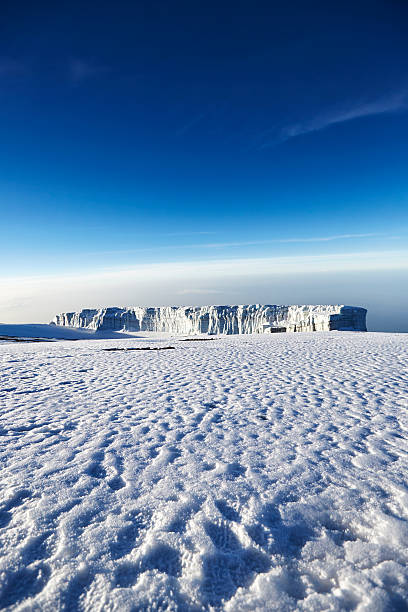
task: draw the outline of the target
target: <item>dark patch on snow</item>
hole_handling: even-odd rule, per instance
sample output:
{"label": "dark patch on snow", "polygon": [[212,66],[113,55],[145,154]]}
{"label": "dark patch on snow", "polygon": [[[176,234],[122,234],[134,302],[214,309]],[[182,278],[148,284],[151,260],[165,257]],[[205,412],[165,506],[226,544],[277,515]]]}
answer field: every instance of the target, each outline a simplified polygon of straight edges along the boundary
{"label": "dark patch on snow", "polygon": [[118,348],[120,347],[106,348],[102,349],[102,351],[112,352],[123,351],[154,351],[169,350],[174,349],[176,348],[172,346],[169,346],[165,347],[140,347]]}

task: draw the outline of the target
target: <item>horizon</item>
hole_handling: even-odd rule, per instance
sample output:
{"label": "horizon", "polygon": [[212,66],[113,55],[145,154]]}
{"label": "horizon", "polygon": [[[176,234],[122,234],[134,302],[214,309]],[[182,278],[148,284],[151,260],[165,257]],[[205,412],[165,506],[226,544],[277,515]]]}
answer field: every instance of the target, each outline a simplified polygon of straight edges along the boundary
{"label": "horizon", "polygon": [[408,188],[405,168],[408,157],[408,75],[406,70],[408,6],[397,1],[349,2],[330,8],[321,0],[305,4],[297,0],[287,6],[264,2],[234,3],[151,2],[87,5],[75,1],[68,7],[9,3],[3,19],[0,58],[1,110],[0,195],[3,230],[0,252],[4,264],[0,271],[0,323],[46,323],[57,313],[114,303],[141,305],[259,304],[345,304],[367,308],[368,330],[408,332],[406,287],[408,283]]}

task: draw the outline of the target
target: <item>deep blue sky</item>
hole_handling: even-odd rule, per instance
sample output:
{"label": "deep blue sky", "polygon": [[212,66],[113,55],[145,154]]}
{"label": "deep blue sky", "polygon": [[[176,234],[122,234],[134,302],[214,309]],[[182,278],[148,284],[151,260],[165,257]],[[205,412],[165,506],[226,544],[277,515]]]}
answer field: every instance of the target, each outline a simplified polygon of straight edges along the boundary
{"label": "deep blue sky", "polygon": [[[70,274],[74,276],[111,266],[121,270],[138,264],[271,259],[271,275],[276,256],[298,257],[299,272],[305,257],[372,253],[382,262],[397,251],[403,260],[407,249],[408,191],[408,7],[404,0],[256,2],[3,2],[0,24],[0,138],[1,274],[18,284],[21,277]],[[198,279],[165,294],[143,293],[143,282],[120,297],[130,304],[143,303],[148,299],[162,303],[219,301],[211,291],[211,279]],[[342,297],[324,288],[323,276],[320,290],[300,296],[271,283],[269,301],[350,301],[348,297],[365,300],[343,286]],[[0,320],[28,318],[27,304],[36,298],[29,292],[0,303]],[[73,307],[102,304],[104,294],[86,295],[69,280]],[[259,301],[267,295],[254,287],[236,296],[233,291],[221,294],[225,301]],[[36,318],[52,315],[42,306],[35,310]],[[372,292],[385,280],[374,275]],[[22,314],[9,314],[20,307]],[[386,269],[395,272],[392,261]]]}

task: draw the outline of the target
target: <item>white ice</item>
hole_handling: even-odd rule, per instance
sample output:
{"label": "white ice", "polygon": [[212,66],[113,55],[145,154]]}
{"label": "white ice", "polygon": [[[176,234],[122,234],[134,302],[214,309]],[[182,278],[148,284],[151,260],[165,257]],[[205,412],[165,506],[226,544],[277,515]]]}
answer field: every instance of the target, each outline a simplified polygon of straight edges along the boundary
{"label": "white ice", "polygon": [[[0,608],[14,610],[73,610],[129,612],[133,610],[349,610],[368,611],[405,610],[408,605],[408,418],[408,334],[316,333],[218,337],[214,340],[186,342],[179,338],[110,340],[0,345],[1,470],[0,509]],[[104,351],[108,348],[137,348],[175,346],[163,351]]]}
{"label": "white ice", "polygon": [[252,304],[250,305],[216,305],[192,307],[169,306],[163,307],[112,307],[96,309],[84,309],[77,312],[61,313],[54,316],[53,323],[59,326],[70,326],[76,328],[85,328],[93,330],[116,330],[164,332],[176,334],[242,334],[263,333],[265,328],[284,327],[286,331],[296,332],[343,330],[366,331],[366,308],[341,305],[272,305]]}

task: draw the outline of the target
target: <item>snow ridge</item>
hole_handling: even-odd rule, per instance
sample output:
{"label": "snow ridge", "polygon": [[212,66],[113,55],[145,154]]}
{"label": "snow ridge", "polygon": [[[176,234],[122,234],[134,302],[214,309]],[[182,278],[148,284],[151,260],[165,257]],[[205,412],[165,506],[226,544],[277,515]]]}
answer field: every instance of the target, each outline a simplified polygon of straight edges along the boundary
{"label": "snow ridge", "polygon": [[338,305],[255,305],[238,305],[187,307],[113,307],[97,309],[85,309],[81,311],[57,314],[52,321],[55,325],[98,330],[148,331],[165,332],[176,334],[248,334],[274,331],[277,327],[288,332],[345,330],[366,331],[366,308]]}

